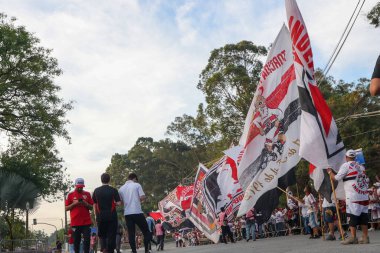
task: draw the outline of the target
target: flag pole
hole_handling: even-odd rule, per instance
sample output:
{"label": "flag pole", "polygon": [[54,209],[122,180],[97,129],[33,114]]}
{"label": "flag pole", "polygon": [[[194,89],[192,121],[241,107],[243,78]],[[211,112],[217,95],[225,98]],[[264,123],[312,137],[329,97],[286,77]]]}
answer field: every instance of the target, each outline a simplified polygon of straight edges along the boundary
{"label": "flag pole", "polygon": [[302,202],[300,203],[304,202],[302,201],[296,197],[293,196],[289,194],[284,190],[281,188],[277,186],[277,190],[278,189],[284,193],[291,198],[292,198],[298,202]]}
{"label": "flag pole", "polygon": [[337,199],[334,185],[332,175],[331,177],[331,173],[329,173],[330,181],[333,192],[333,194],[335,202],[337,215],[338,219],[338,223],[339,229],[341,236],[343,242],[345,240],[344,235],[342,227],[340,214],[339,209],[339,207]]}
{"label": "flag pole", "polygon": [[[301,215],[301,209],[298,203],[297,207],[298,206],[299,221],[299,225],[300,229],[302,228]],[[298,184],[296,182],[297,197],[300,198],[298,186]]]}
{"label": "flag pole", "polygon": [[323,240],[325,240],[324,225],[325,225],[323,221],[323,210],[321,200],[321,194],[319,193],[318,192],[319,196],[319,207],[321,215],[320,214],[321,219],[320,217],[321,221],[321,228],[322,236]]}

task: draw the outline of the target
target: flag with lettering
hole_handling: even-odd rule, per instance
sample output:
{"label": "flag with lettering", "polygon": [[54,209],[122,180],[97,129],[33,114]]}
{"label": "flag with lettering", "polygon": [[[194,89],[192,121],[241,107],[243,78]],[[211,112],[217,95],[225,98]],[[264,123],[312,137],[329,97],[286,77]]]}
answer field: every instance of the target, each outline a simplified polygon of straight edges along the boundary
{"label": "flag with lettering", "polygon": [[190,221],[209,239],[215,243],[219,242],[219,231],[217,223],[217,217],[215,212],[213,208],[211,207],[204,194],[204,180],[208,171],[208,170],[204,165],[200,164],[198,170],[195,180],[193,194],[192,202],[190,207],[188,216]]}
{"label": "flag with lettering", "polygon": [[230,154],[230,156],[225,155],[209,169],[207,174],[204,180],[204,190],[205,196],[208,202],[211,205],[217,215],[219,213],[221,208],[224,207],[228,220],[233,220],[240,206],[243,196],[243,192],[237,176],[237,163],[236,161],[237,155],[234,155],[236,148],[232,148],[224,152]]}
{"label": "flag with lettering", "polygon": [[[317,85],[314,74],[314,69],[313,56],[310,39],[303,19],[295,0],[286,0],[286,9],[289,29],[291,36],[291,40],[294,58],[294,65],[301,107],[302,109],[300,131],[300,146],[299,150],[300,156],[311,163],[310,172],[310,176],[314,181],[315,189],[326,195],[324,188],[331,192],[331,185],[325,169],[330,168],[338,171],[340,167],[345,161],[345,148],[331,111],[323,97]],[[343,187],[338,187],[338,198],[344,198]]]}
{"label": "flag with lettering", "polygon": [[240,146],[245,147],[238,168],[238,175],[239,181],[244,191],[244,196],[239,209],[238,216],[243,215],[253,207],[263,214],[263,219],[267,220],[270,216],[272,211],[278,204],[278,200],[281,193],[276,187],[284,189],[295,183],[295,174],[294,168],[299,161],[299,132],[301,108],[300,107],[293,63],[293,57],[289,32],[285,24],[281,29],[271,48],[261,74],[261,77],[245,122],[244,130],[240,142]]}

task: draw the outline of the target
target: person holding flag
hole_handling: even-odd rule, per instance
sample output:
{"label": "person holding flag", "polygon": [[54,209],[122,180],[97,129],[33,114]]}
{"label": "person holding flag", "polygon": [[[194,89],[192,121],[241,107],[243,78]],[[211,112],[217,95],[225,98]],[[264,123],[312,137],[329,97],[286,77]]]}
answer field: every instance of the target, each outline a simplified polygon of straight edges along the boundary
{"label": "person holding flag", "polygon": [[[348,240],[343,241],[342,244],[346,245],[351,244],[369,244],[368,229],[368,207],[369,203],[368,192],[368,179],[365,173],[364,167],[355,161],[356,153],[353,149],[346,151],[346,163],[343,164],[335,176],[332,169],[328,169],[328,172],[333,180],[343,180],[346,197],[346,210],[349,221],[351,236]],[[359,242],[356,235],[356,229],[357,225],[360,225],[362,230],[363,235]]]}

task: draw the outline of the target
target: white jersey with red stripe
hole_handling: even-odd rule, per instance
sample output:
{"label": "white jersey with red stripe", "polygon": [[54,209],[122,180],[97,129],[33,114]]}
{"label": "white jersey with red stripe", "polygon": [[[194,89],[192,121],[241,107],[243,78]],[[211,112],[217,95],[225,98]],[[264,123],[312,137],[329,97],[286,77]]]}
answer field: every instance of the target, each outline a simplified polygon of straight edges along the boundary
{"label": "white jersey with red stripe", "polygon": [[361,165],[355,161],[350,161],[343,164],[340,168],[338,173],[335,177],[336,180],[343,180],[346,197],[346,201],[361,204],[366,203],[361,201],[368,201],[368,179],[365,173],[365,168]]}

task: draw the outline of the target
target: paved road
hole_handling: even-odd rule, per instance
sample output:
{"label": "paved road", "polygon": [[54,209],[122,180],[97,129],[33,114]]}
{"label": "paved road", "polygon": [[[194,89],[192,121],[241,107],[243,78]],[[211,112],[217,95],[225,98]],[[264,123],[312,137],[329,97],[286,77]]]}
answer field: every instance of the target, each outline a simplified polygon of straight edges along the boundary
{"label": "paved road", "polygon": [[371,244],[365,245],[341,245],[339,241],[333,241],[313,240],[306,236],[301,235],[273,238],[263,239],[252,242],[241,241],[234,244],[219,244],[193,247],[179,248],[175,248],[172,243],[167,244],[164,252],[177,253],[246,253],[321,253],[354,253],[358,252],[369,253],[380,253],[380,231],[373,232],[369,232]]}

